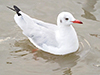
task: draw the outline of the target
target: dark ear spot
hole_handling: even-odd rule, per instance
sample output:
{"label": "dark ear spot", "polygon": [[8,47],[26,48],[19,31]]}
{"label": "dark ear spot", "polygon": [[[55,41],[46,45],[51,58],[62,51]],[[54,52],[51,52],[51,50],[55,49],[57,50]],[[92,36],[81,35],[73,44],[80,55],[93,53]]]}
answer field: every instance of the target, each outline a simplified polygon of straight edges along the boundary
{"label": "dark ear spot", "polygon": [[62,20],[59,21],[62,23]]}

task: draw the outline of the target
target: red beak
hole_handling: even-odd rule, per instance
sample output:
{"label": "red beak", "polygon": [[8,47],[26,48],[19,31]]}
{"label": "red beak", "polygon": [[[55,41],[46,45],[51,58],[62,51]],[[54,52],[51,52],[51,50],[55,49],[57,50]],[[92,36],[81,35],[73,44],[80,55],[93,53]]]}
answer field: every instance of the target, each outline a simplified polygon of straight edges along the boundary
{"label": "red beak", "polygon": [[76,20],[71,22],[75,23],[82,24],[84,23],[78,20]]}

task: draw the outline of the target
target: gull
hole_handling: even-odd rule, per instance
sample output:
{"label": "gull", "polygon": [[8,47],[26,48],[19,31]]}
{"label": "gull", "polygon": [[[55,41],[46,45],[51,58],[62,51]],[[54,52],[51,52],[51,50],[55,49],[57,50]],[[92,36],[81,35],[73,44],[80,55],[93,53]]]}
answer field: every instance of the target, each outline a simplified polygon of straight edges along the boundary
{"label": "gull", "polygon": [[57,20],[57,25],[50,23],[44,22],[40,20],[33,18],[32,18],[26,14],[21,11],[18,7],[14,5],[13,8],[9,7],[8,8],[16,12],[15,17],[14,15],[14,19],[17,24],[22,30],[23,34],[27,37],[28,37],[28,38],[32,44],[34,44],[37,48],[49,53],[56,55],[64,55],[75,52],[77,51],[79,47],[79,43],[78,39],[77,34],[73,26],[72,25],[73,23],[84,24],[80,21],[75,19],[71,13],[67,12],[62,12],[58,15]]}

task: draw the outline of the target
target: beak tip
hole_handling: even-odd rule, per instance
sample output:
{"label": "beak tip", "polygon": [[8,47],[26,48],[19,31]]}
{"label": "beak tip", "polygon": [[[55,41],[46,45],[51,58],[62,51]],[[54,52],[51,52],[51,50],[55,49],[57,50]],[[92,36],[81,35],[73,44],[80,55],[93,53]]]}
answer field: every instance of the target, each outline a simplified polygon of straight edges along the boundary
{"label": "beak tip", "polygon": [[71,22],[75,23],[82,24],[84,23],[78,20],[76,20]]}
{"label": "beak tip", "polygon": [[83,24],[83,22],[80,22],[80,24]]}

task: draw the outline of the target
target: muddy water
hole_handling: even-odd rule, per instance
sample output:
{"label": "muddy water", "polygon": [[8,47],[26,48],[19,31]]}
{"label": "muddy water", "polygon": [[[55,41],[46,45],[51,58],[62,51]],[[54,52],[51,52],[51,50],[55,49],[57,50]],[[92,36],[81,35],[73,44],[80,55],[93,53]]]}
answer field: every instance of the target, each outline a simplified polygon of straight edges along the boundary
{"label": "muddy water", "polygon": [[[52,0],[48,0],[50,1],[44,0],[19,0],[1,0],[0,3],[0,75],[99,75],[100,73],[100,0],[94,0],[88,1],[90,0],[56,0],[58,1]],[[79,25],[75,24],[73,25],[75,28],[77,32],[80,43],[80,50],[75,53],[63,56],[56,56],[42,51],[38,51],[34,53],[32,53],[32,49],[35,48],[29,41],[21,32],[21,30],[16,24],[13,19],[14,14],[15,13],[6,8],[6,6],[10,6],[14,5],[14,4],[18,6],[26,13],[32,17],[43,20],[44,21],[54,23],[56,24],[56,18],[59,13],[63,11],[67,11],[72,13],[75,17],[76,18],[82,21],[83,21],[84,24],[83,25]]]}

